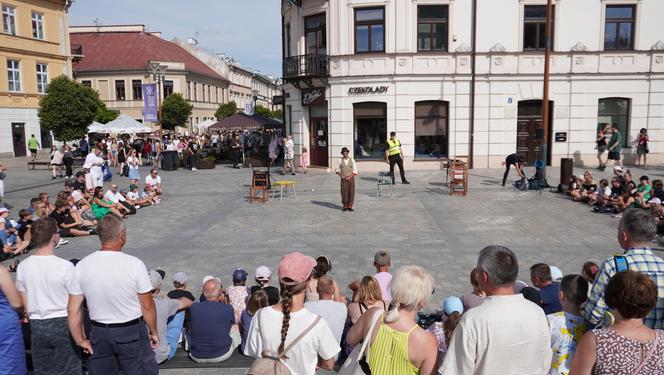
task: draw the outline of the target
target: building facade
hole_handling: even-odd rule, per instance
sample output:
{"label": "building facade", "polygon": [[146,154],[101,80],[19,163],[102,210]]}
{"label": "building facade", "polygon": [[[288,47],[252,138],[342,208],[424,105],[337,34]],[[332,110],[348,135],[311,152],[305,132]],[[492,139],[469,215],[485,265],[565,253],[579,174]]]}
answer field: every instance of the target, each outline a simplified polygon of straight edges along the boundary
{"label": "building facade", "polygon": [[74,58],[73,67],[74,77],[77,81],[98,91],[101,99],[109,109],[117,110],[142,122],[144,105],[141,87],[142,83],[155,83],[155,77],[148,65],[153,61],[166,68],[162,79],[160,94],[162,100],[173,93],[179,93],[193,105],[190,127],[207,119],[213,119],[219,104],[223,103],[228,86],[227,80],[176,43],[162,39],[160,33],[147,32],[142,24],[141,25],[75,26],[69,28],[72,48],[78,51]]}
{"label": "building facade", "polygon": [[[352,147],[356,158],[370,166],[372,160],[382,160],[388,133],[395,130],[402,143],[406,162],[412,168],[438,168],[440,158],[468,156],[475,168],[499,167],[507,155],[519,151],[530,163],[542,157],[550,165],[558,165],[561,158],[574,158],[577,164],[596,165],[595,141],[598,128],[607,124],[617,124],[623,136],[623,155],[628,163],[635,158],[635,139],[641,128],[647,128],[651,139],[649,161],[664,163],[664,34],[659,15],[664,14],[664,3],[657,0],[553,0],[553,43],[549,97],[550,105],[549,128],[542,129],[541,103],[543,95],[543,82],[546,12],[546,0],[334,0],[283,1],[284,59],[283,72],[286,94],[286,130],[294,134],[297,145],[309,147],[312,165],[329,166],[343,146]],[[548,147],[542,147],[542,138],[548,139]],[[476,22],[473,28],[473,8],[476,12]]]}
{"label": "building facade", "polygon": [[71,76],[71,63],[68,33],[68,13],[71,0],[33,0],[29,1],[17,0],[3,0],[0,4],[2,15],[2,27],[0,37],[0,156],[18,157],[26,155],[28,140],[33,133],[43,147],[49,147],[52,141],[51,132],[41,129],[38,116],[39,100],[45,93],[50,80],[61,75]]}

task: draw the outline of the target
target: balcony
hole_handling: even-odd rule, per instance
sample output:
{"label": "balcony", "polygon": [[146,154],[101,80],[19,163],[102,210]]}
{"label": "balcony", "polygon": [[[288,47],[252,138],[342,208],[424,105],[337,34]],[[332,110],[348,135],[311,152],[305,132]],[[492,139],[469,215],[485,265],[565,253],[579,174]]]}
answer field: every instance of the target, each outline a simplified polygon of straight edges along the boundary
{"label": "balcony", "polygon": [[311,54],[284,58],[283,63],[283,78],[287,80],[293,80],[319,78],[325,78],[329,77],[329,55]]}

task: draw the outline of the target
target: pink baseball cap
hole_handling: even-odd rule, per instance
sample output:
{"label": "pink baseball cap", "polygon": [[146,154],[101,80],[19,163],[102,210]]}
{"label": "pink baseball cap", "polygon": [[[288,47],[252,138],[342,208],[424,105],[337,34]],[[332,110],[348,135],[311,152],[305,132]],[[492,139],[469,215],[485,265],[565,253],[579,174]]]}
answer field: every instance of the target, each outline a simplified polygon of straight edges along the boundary
{"label": "pink baseball cap", "polygon": [[278,274],[280,282],[285,285],[296,285],[308,280],[316,263],[313,257],[306,256],[299,252],[295,252],[284,255],[280,260],[278,268]]}

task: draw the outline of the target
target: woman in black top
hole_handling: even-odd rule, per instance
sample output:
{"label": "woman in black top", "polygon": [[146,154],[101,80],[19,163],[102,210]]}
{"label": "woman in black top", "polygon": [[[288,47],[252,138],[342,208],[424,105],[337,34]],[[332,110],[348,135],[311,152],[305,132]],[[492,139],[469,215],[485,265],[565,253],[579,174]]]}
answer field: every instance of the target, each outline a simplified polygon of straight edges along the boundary
{"label": "woman in black top", "polygon": [[118,148],[117,161],[121,177],[122,176],[124,176],[124,167],[126,162],[127,154],[127,150],[122,141],[121,140],[118,144]]}

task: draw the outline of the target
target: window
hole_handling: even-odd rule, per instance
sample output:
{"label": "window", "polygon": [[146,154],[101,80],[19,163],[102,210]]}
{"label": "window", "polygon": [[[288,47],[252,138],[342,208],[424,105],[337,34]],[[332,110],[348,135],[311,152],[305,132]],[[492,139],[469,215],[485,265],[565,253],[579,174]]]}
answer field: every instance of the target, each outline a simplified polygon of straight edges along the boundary
{"label": "window", "polygon": [[212,102],[211,92],[211,88],[209,84],[207,87],[207,96],[208,102]]}
{"label": "window", "polygon": [[448,25],[448,5],[421,5],[417,7],[418,13],[418,51],[447,51]]}
{"label": "window", "polygon": [[606,6],[604,45],[604,49],[634,49],[633,39],[635,20],[635,6],[631,5]]}
{"label": "window", "polygon": [[6,5],[2,5],[3,25],[3,32],[9,34],[16,35],[16,8]]}
{"label": "window", "polygon": [[116,95],[115,99],[118,100],[124,100],[126,99],[125,86],[125,81],[123,80],[116,80],[115,83],[115,91]]}
{"label": "window", "polygon": [[285,26],[285,39],[286,37],[285,46],[286,46],[285,51],[285,57],[290,57],[291,55],[291,29],[290,24],[289,24]]}
{"label": "window", "polygon": [[324,55],[327,54],[326,43],[326,16],[324,12],[323,14],[316,15],[305,18],[305,46],[306,54]]}
{"label": "window", "polygon": [[37,89],[38,93],[43,94],[45,95],[48,83],[47,65],[38,63],[37,65],[36,63],[37,83]]}
{"label": "window", "polygon": [[365,102],[363,103],[356,103],[353,105],[354,113],[354,154],[356,159],[383,160],[385,155],[387,135],[386,104],[379,102]]}
{"label": "window", "polygon": [[173,94],[173,81],[169,80],[164,80],[163,83],[163,97],[165,98]]}
{"label": "window", "polygon": [[630,99],[624,98],[604,98],[599,100],[598,109],[598,123],[597,130],[605,127],[608,125],[617,124],[618,129],[622,138],[622,147],[629,147],[628,137],[629,133],[630,105]]}
{"label": "window", "polygon": [[[546,5],[526,5],[524,8],[523,50],[544,50],[546,47]],[[552,23],[551,46],[553,48],[553,32],[555,23],[553,17],[554,13],[552,8]]]}
{"label": "window", "polygon": [[132,96],[133,100],[141,100],[143,99],[142,94],[142,82],[139,78],[139,80],[132,80]]}
{"label": "window", "polygon": [[439,158],[448,156],[448,124],[447,119],[448,107],[447,102],[439,101],[424,101],[415,103],[415,158]]}
{"label": "window", "polygon": [[202,84],[202,101],[205,102],[206,100],[206,85],[204,84]]}
{"label": "window", "polygon": [[81,81],[81,84],[86,87],[91,88],[92,86],[92,81],[88,80],[85,80]]}
{"label": "window", "polygon": [[32,15],[32,28],[33,38],[42,39],[44,39],[43,15],[39,13],[33,12]]}
{"label": "window", "polygon": [[10,92],[21,92],[20,67],[20,62],[16,60],[7,60],[8,84],[8,88]]}
{"label": "window", "polygon": [[186,82],[187,88],[187,99],[191,100],[192,99],[191,94],[191,82],[189,81]]}
{"label": "window", "polygon": [[384,43],[385,39],[384,26],[384,8],[361,8],[355,9],[355,53],[372,52],[384,52]]}
{"label": "window", "polygon": [[197,96],[197,83],[193,82],[192,85],[193,83],[193,101],[197,101],[198,97]]}

